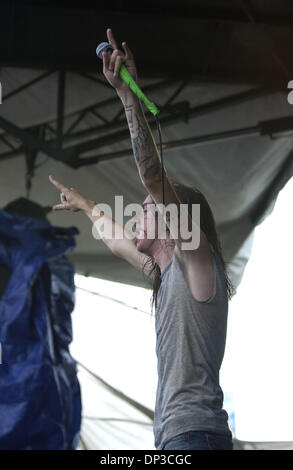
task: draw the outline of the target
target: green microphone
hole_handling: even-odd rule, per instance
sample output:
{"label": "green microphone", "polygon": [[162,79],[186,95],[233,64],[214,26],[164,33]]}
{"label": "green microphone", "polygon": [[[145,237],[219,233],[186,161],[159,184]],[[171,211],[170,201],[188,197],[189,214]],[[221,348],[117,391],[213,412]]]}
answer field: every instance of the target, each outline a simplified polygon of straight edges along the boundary
{"label": "green microphone", "polygon": [[[120,68],[119,74],[120,78],[124,81],[140,100],[144,102],[146,106],[155,117],[159,112],[158,108],[146,97],[133,78],[128,71],[123,63]],[[107,52],[110,56],[114,49],[110,44],[106,42],[102,42],[97,46],[96,51],[97,56],[101,59],[103,59],[102,53]]]}

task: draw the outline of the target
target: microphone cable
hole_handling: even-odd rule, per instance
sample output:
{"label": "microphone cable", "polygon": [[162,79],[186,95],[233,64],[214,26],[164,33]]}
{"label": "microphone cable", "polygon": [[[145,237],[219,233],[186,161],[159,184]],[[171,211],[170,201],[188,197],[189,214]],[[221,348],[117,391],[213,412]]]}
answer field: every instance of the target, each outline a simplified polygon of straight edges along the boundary
{"label": "microphone cable", "polygon": [[159,138],[159,145],[161,165],[161,172],[162,190],[162,196],[163,204],[165,207],[165,201],[164,182],[164,171],[163,152],[162,137],[160,121],[159,120],[157,114],[155,116],[157,127]]}

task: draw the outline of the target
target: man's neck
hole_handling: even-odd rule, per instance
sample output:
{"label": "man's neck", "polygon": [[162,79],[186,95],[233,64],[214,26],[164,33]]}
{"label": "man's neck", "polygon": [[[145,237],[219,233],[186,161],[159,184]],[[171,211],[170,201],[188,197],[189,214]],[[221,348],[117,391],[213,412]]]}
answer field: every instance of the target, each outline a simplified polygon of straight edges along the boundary
{"label": "man's neck", "polygon": [[172,244],[170,239],[164,240],[162,240],[158,239],[156,244],[153,245],[150,255],[154,257],[156,263],[159,265],[161,271],[162,273],[165,269],[170,263],[174,254],[175,244],[176,243]]}

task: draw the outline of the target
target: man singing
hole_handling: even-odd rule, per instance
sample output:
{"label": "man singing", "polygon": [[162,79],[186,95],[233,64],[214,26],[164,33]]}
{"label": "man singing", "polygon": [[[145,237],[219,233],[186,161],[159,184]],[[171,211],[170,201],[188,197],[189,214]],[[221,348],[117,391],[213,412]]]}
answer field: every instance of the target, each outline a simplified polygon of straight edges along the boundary
{"label": "man singing", "polygon": [[[123,258],[147,275],[153,282],[153,302],[155,306],[156,350],[158,362],[158,384],[156,397],[154,426],[155,448],[161,450],[232,450],[232,435],[228,425],[228,416],[223,407],[223,395],[219,382],[219,372],[224,355],[227,329],[228,304],[233,292],[224,261],[212,211],[204,195],[196,187],[170,181],[164,171],[164,186],[165,208],[170,204],[176,205],[180,214],[180,205],[185,204],[188,208],[188,230],[197,225],[192,218],[192,205],[200,205],[199,242],[191,249],[180,225],[181,217],[171,217],[163,208],[161,162],[156,145],[139,100],[118,75],[122,63],[136,81],[137,74],[133,56],[126,42],[122,43],[123,51],[118,48],[112,32],[109,28],[107,32],[108,41],[114,49],[111,56],[103,51],[103,73],[110,84],[116,91],[124,107],[130,133],[134,157],[140,179],[148,194],[142,205],[141,216],[135,219],[136,238],[129,232],[103,213],[96,202],[89,200],[73,188],[69,189],[50,176],[50,181],[61,191],[61,204],[54,205],[54,210],[83,210],[93,222],[103,222],[104,231],[101,237],[114,254]],[[158,207],[166,227],[166,237],[158,237],[159,228],[157,219],[150,206]],[[105,232],[112,233],[112,227],[119,236],[115,238],[105,236]]]}

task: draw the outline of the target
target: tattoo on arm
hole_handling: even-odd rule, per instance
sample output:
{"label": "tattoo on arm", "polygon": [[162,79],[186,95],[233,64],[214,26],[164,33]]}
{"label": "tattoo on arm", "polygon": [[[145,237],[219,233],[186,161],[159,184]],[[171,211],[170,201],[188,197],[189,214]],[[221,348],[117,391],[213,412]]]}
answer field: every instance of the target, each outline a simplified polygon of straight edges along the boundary
{"label": "tattoo on arm", "polygon": [[132,145],[134,156],[138,169],[143,180],[143,182],[161,182],[161,164],[157,153],[156,146],[142,111],[139,106],[139,104],[135,105],[131,104],[132,105],[125,105],[125,110],[130,132]]}
{"label": "tattoo on arm", "polygon": [[133,130],[133,105],[125,105],[125,107],[126,117],[128,122],[129,128],[131,134],[132,136]]}

